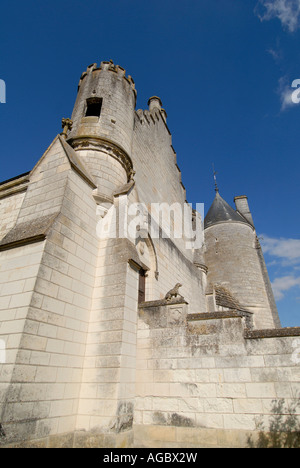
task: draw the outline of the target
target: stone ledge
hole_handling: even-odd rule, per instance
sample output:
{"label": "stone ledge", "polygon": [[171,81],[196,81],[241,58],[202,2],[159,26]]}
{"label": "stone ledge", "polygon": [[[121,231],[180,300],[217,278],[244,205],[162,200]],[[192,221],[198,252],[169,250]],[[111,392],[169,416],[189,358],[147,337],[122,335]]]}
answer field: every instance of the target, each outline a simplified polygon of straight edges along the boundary
{"label": "stone ledge", "polygon": [[31,439],[5,443],[5,441],[3,441],[0,448],[131,448],[133,445],[133,429],[125,431],[118,434],[102,432],[78,430],[66,433],[54,434],[38,439]]}
{"label": "stone ledge", "polygon": [[231,318],[242,318],[246,316],[250,318],[253,314],[251,312],[237,311],[222,311],[220,312],[212,312],[206,313],[188,314],[187,316],[187,320],[189,321],[210,320],[218,319]]}
{"label": "stone ledge", "polygon": [[17,193],[24,192],[27,190],[29,182],[29,177],[30,173],[28,172],[26,173],[21,175],[0,183],[0,199],[13,195]]}
{"label": "stone ledge", "polygon": [[131,158],[125,150],[118,144],[113,142],[106,138],[102,137],[86,135],[81,135],[74,137],[68,138],[67,143],[76,151],[85,150],[90,149],[88,150],[99,151],[104,153],[118,161],[126,172],[129,180],[133,170],[133,164]]}
{"label": "stone ledge", "polygon": [[179,298],[168,301],[165,299],[158,300],[152,301],[148,301],[139,303],[138,307],[141,309],[156,307],[160,307],[165,306],[183,304],[188,304],[188,303],[183,297],[179,297]]}
{"label": "stone ledge", "polygon": [[248,339],[274,338],[279,337],[285,337],[300,336],[300,327],[286,327],[288,328],[271,329],[253,330],[249,330],[245,331],[245,338]]}
{"label": "stone ledge", "polygon": [[46,237],[47,232],[52,225],[54,221],[57,216],[57,213],[45,216],[26,222],[21,223],[10,230],[5,237],[1,240],[0,245],[0,251],[14,248],[19,246],[36,242],[43,241]]}
{"label": "stone ledge", "polygon": [[193,428],[169,426],[149,425],[134,425],[134,447],[137,448],[214,448],[250,448],[250,444],[249,439],[251,439],[255,445],[259,440],[260,432],[255,430],[233,429],[218,429],[202,427],[193,427]]}

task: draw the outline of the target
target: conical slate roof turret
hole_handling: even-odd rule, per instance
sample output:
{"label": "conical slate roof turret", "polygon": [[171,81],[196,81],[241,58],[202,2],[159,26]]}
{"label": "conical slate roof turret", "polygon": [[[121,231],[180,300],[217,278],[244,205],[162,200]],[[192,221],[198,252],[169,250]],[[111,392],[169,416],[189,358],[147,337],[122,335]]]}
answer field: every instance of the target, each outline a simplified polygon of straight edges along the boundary
{"label": "conical slate roof turret", "polygon": [[248,221],[241,215],[230,206],[220,195],[218,190],[216,190],[216,195],[214,200],[205,218],[204,223],[204,227],[205,229],[215,224],[223,222],[240,222],[249,225]]}

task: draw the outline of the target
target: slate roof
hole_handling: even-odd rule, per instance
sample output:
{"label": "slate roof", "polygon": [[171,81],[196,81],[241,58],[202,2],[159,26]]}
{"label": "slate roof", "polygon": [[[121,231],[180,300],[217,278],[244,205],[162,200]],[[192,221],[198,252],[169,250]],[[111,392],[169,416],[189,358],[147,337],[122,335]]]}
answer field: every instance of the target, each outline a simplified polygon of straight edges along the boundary
{"label": "slate roof", "polygon": [[207,228],[215,224],[222,222],[241,222],[249,225],[248,221],[240,214],[231,207],[220,195],[217,190],[215,198],[205,218],[204,223],[204,228]]}

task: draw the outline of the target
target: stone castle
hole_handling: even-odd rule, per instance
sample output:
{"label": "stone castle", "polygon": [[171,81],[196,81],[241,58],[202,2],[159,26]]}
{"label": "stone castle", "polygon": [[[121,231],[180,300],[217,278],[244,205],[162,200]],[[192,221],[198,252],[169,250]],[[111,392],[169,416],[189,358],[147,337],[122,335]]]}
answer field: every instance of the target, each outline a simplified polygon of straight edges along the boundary
{"label": "stone castle", "polygon": [[[268,274],[246,196],[236,196],[234,209],[222,198],[217,187],[215,198],[204,220],[188,205],[165,112],[159,97],[149,98],[148,110],[136,110],[136,91],[133,79],[120,67],[109,61],[90,65],[80,78],[76,102],[71,119],[63,119],[63,129],[31,171],[0,183],[0,344],[0,446],[8,447],[246,447],[249,437],[257,437],[256,417],[262,417],[267,429],[274,401],[292,402],[298,395],[300,376],[299,340],[300,328],[281,328]],[[204,242],[187,242],[188,235],[177,236],[172,212],[162,220],[153,209],[161,204],[165,207],[179,206],[188,214],[192,227],[200,221]],[[136,225],[135,234],[123,235],[131,218],[124,216],[132,206],[146,206],[145,224]],[[149,229],[149,218],[156,227],[157,236]]]}

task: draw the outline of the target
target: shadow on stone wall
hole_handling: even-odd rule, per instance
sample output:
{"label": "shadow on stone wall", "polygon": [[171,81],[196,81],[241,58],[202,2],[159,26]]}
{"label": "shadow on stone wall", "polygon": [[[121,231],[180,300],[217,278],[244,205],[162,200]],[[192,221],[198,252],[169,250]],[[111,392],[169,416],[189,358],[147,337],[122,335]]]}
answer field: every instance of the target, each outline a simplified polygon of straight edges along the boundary
{"label": "shadow on stone wall", "polygon": [[273,400],[272,402],[271,415],[268,428],[265,427],[262,416],[255,421],[256,425],[256,429],[258,432],[258,436],[254,438],[252,435],[247,438],[247,443],[249,448],[300,448],[300,428],[299,411],[296,410],[300,407],[300,399],[299,397],[292,400],[291,403],[286,403],[285,399]]}

